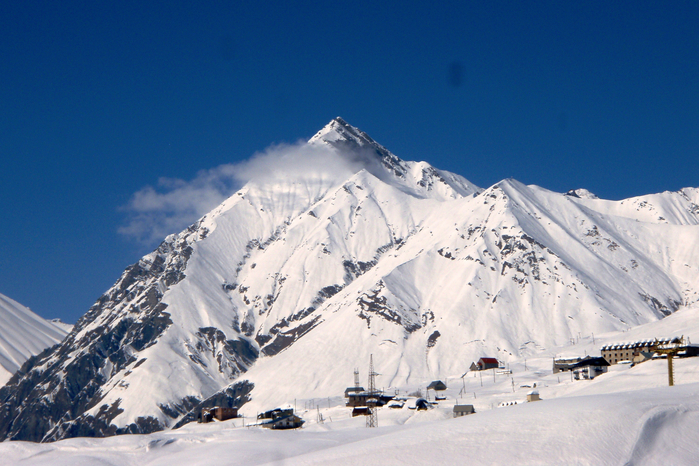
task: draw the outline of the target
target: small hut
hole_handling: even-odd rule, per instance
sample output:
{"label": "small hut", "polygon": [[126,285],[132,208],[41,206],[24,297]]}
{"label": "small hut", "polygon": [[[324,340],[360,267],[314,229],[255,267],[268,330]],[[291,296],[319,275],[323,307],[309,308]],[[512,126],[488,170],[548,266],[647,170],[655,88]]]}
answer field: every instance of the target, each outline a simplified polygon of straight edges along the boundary
{"label": "small hut", "polygon": [[216,407],[204,408],[202,410],[199,419],[199,423],[206,423],[211,422],[215,419],[223,421],[239,417],[238,416],[238,408],[229,408],[217,406]]}
{"label": "small hut", "polygon": [[539,394],[539,393],[537,390],[533,390],[527,393],[527,402],[539,401],[541,400]]}
{"label": "small hut", "polygon": [[475,413],[475,409],[474,409],[473,405],[454,405],[453,412],[453,416],[455,417],[459,417]]}
{"label": "small hut", "polygon": [[492,369],[497,369],[499,366],[498,360],[496,358],[486,357],[481,357],[476,364],[476,366],[479,371],[483,370]]}
{"label": "small hut", "polygon": [[435,380],[437,381],[433,381],[428,385],[427,390],[443,391],[447,389],[447,386],[440,380]]}

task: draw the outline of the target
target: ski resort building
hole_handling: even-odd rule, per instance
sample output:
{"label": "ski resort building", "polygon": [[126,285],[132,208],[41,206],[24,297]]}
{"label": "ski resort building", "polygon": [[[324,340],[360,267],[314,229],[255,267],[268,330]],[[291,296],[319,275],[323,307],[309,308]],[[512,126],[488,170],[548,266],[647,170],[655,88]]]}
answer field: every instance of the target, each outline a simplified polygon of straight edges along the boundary
{"label": "ski resort building", "polygon": [[653,352],[653,347],[657,345],[681,344],[682,340],[678,337],[667,339],[649,339],[632,342],[611,344],[605,345],[601,348],[602,357],[611,365],[616,364],[620,361],[631,361],[642,352]]}

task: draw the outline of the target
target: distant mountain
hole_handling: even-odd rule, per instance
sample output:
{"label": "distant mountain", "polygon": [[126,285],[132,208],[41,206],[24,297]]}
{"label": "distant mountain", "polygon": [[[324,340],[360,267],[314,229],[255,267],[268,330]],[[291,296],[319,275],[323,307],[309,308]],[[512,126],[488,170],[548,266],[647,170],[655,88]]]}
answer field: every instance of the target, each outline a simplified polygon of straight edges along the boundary
{"label": "distant mountain", "polygon": [[69,336],[58,346],[29,361],[0,393],[0,438],[50,441],[73,436],[149,432],[190,422],[201,407],[222,404],[248,407],[252,411],[303,398],[335,396],[351,383],[353,367],[364,366],[372,353],[384,388],[466,373],[471,362],[486,354],[506,361],[562,344],[579,335],[618,330],[661,319],[681,307],[699,301],[699,189],[692,188],[618,201],[601,200],[584,189],[561,194],[507,179],[483,190],[460,176],[420,162],[403,161],[356,128],[337,117],[308,142],[308,146],[357,169],[342,179],[334,168],[309,166],[290,177],[257,177],[185,231],[167,237],[158,248],[127,269],[120,278],[77,323]]}
{"label": "distant mountain", "polygon": [[49,322],[63,330],[67,333],[71,332],[74,326],[70,324],[64,322],[59,318],[54,318],[49,321]]}
{"label": "distant mountain", "polygon": [[27,359],[60,342],[68,334],[66,329],[44,319],[34,313],[28,308],[5,296],[0,293],[0,385],[5,384]]}

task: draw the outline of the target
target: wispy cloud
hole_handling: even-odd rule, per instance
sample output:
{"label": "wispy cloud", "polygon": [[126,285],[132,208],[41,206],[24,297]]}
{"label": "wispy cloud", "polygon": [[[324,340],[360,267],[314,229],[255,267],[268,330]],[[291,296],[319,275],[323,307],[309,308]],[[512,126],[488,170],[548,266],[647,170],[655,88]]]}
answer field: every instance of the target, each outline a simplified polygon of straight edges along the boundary
{"label": "wispy cloud", "polygon": [[120,209],[126,214],[125,223],[118,229],[119,233],[147,244],[159,241],[169,234],[180,231],[200,218],[238,190],[247,182],[253,180],[261,182],[292,178],[296,179],[319,175],[336,177],[338,182],[342,182],[354,173],[367,166],[367,158],[348,154],[341,155],[327,146],[301,142],[294,144],[274,145],[240,163],[226,164],[210,169],[199,171],[195,177],[189,181],[175,178],[160,178],[156,186],[147,186],[135,193],[127,204]]}

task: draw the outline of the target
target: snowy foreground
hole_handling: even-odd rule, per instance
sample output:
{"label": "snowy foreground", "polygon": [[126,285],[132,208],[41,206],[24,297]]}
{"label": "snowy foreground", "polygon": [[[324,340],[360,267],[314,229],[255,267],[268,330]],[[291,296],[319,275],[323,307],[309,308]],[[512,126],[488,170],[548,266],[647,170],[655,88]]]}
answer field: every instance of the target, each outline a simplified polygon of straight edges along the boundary
{"label": "snowy foreground", "polygon": [[[469,374],[451,381],[446,400],[433,409],[420,412],[409,409],[415,400],[410,398],[402,409],[380,408],[378,416],[379,428],[367,429],[363,417],[349,418],[349,409],[341,405],[341,398],[297,400],[298,413],[307,421],[303,429],[288,431],[272,431],[255,427],[243,427],[241,419],[204,425],[190,424],[184,428],[147,435],[130,435],[99,439],[78,438],[43,444],[24,442],[5,442],[0,445],[2,464],[43,465],[170,465],[223,464],[230,465],[290,464],[299,465],[324,464],[443,464],[646,465],[664,464],[691,465],[699,461],[699,358],[675,360],[677,386],[667,388],[666,360],[650,361],[632,368],[618,366],[594,380],[571,381],[569,373],[552,374],[545,359],[528,361],[528,370],[513,368],[513,374]],[[460,403],[474,404],[477,414],[455,419],[450,416],[454,402],[461,395]],[[523,400],[535,381],[543,401],[527,403]],[[326,422],[317,423],[319,412]],[[518,405],[501,406],[518,400]],[[247,423],[255,416],[248,413]]]}

